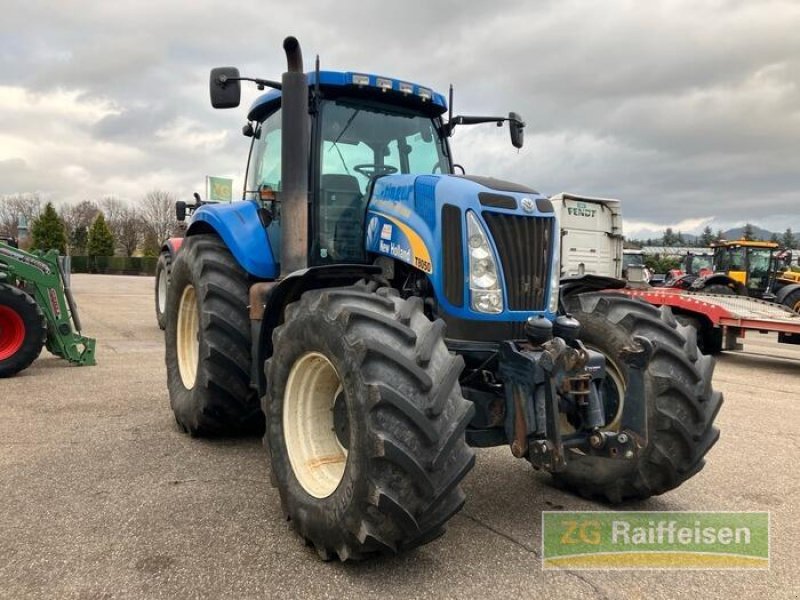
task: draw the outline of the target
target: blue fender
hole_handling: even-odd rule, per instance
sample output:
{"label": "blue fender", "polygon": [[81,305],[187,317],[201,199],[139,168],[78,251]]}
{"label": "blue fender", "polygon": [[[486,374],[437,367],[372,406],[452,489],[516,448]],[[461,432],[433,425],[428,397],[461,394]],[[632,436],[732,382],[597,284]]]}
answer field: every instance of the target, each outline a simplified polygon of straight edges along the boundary
{"label": "blue fender", "polygon": [[206,204],[197,209],[193,214],[191,223],[186,233],[187,237],[204,233],[214,232],[223,240],[233,256],[244,270],[253,277],[264,279],[275,279],[279,272],[279,266],[275,259],[266,231],[258,214],[258,204],[250,201],[242,201],[229,204]]}

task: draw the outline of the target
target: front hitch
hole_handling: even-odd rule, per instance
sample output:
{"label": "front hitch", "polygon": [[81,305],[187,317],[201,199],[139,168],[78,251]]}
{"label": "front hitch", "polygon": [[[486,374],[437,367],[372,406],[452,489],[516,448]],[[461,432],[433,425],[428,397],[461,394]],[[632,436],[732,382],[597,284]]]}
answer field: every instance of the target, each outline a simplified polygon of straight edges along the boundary
{"label": "front hitch", "polygon": [[[646,339],[636,336],[630,345],[622,349],[618,358],[628,367],[619,431],[601,431],[607,421],[599,385],[606,376],[605,357],[598,352],[588,349],[577,339],[566,341],[558,336],[537,347],[529,343],[508,341],[501,344],[499,367],[500,377],[505,385],[506,401],[505,431],[514,457],[528,458],[534,467],[554,472],[563,471],[567,463],[565,450],[571,448],[590,455],[618,459],[634,459],[647,445],[647,404],[642,401],[645,391],[644,372],[653,354],[653,344]],[[562,421],[566,417],[577,431],[562,436]]]}

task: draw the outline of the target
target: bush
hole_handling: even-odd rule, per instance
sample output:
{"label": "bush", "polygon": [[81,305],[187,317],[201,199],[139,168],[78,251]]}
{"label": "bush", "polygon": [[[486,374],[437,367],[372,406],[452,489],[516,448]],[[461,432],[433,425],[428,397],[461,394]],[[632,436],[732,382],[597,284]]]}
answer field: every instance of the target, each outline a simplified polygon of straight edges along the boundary
{"label": "bush", "polygon": [[110,256],[71,256],[71,273],[90,273],[120,275],[155,275],[157,257],[132,257]]}

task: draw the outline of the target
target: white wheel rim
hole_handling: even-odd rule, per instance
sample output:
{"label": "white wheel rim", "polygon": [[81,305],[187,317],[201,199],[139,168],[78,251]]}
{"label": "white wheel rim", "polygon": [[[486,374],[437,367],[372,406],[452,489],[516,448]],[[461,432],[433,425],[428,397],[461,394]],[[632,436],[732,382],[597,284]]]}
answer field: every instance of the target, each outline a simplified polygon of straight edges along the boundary
{"label": "white wheel rim", "polygon": [[157,282],[158,290],[157,296],[159,313],[163,315],[166,304],[167,286],[167,276],[166,269],[162,269],[159,273]]}
{"label": "white wheel rim", "polygon": [[192,389],[196,381],[199,352],[199,316],[196,299],[196,293],[193,285],[187,285],[182,293],[178,308],[177,325],[177,353],[179,372],[183,383],[186,389]]}
{"label": "white wheel rim", "polygon": [[283,430],[289,460],[296,479],[307,493],[316,498],[325,498],[332,494],[343,479],[348,453],[338,439],[334,426],[334,403],[342,388],[340,377],[331,362],[323,355],[317,352],[307,352],[294,363],[289,375],[283,401]]}

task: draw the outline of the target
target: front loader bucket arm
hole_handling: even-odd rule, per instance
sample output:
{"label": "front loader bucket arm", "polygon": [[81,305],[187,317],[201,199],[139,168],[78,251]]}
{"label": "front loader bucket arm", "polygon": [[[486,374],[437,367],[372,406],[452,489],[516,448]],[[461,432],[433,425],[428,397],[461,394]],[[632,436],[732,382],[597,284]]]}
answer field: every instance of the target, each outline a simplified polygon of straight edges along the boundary
{"label": "front loader bucket arm", "polygon": [[79,365],[95,365],[96,340],[82,335],[80,323],[75,303],[68,285],[68,280],[61,267],[57,253],[54,249],[46,253],[31,253],[0,243],[0,271],[4,274],[6,282],[22,287],[33,296],[45,317],[47,324],[47,335],[46,348],[53,354]]}

